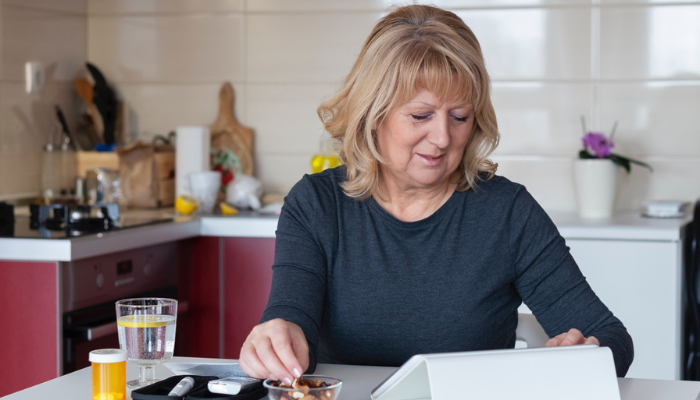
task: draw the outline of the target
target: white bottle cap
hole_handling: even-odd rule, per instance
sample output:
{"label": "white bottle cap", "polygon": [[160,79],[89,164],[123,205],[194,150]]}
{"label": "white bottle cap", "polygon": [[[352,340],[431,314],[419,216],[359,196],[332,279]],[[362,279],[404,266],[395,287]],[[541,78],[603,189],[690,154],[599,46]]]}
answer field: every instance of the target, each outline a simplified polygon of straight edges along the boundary
{"label": "white bottle cap", "polygon": [[89,361],[97,363],[112,363],[126,361],[127,359],[127,354],[125,350],[115,349],[101,349],[99,350],[94,350],[89,353]]}

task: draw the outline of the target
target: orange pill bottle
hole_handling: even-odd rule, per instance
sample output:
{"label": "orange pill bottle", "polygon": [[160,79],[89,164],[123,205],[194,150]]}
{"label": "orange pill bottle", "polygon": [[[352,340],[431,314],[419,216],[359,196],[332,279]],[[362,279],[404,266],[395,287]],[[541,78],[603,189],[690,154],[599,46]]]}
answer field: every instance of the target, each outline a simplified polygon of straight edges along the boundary
{"label": "orange pill bottle", "polygon": [[115,349],[103,349],[99,350],[94,350],[89,353],[89,360],[92,364],[92,384],[93,400],[126,400],[126,366],[127,354],[125,350]]}

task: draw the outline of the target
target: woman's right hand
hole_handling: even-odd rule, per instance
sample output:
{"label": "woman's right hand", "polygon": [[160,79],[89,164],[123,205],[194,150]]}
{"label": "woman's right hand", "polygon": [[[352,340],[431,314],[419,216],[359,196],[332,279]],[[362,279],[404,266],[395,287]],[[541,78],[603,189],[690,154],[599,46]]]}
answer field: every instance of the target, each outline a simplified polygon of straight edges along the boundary
{"label": "woman's right hand", "polygon": [[241,348],[239,364],[245,373],[254,378],[280,380],[291,386],[292,379],[300,377],[309,366],[308,345],[304,333],[298,325],[278,318],[265,322],[254,327]]}

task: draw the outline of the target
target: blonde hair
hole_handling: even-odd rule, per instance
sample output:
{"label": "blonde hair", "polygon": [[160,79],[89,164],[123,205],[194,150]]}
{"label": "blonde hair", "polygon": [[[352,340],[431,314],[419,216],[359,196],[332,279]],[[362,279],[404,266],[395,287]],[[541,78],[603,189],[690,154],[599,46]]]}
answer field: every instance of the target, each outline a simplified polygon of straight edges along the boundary
{"label": "blonde hair", "polygon": [[427,89],[444,99],[454,90],[453,85],[457,81],[458,100],[468,100],[474,104],[475,120],[462,160],[451,178],[461,192],[476,187],[477,180],[489,180],[494,174],[498,165],[487,158],[498,145],[499,136],[495,114],[490,97],[490,83],[479,44],[475,36],[462,20],[453,13],[434,7],[418,5],[397,8],[379,21],[367,39],[358,58],[340,90],[331,98],[321,104],[317,111],[325,128],[333,138],[340,141],[340,157],[347,170],[347,180],[342,184],[346,195],[363,200],[371,195],[381,193],[380,178],[382,158],[377,149],[376,129],[392,108],[409,99],[420,89]]}

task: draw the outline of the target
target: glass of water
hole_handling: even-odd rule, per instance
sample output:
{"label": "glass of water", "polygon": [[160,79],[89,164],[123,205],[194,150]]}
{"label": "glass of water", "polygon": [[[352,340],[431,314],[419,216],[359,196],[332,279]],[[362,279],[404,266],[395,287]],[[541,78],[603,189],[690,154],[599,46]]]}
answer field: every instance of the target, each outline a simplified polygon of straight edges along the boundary
{"label": "glass of water", "polygon": [[126,350],[128,360],[140,366],[139,379],[127,382],[127,387],[132,390],[149,385],[158,381],[155,377],[155,364],[161,363],[171,359],[174,351],[177,309],[177,300],[164,298],[136,298],[116,301],[116,307],[117,323],[120,348]]}

